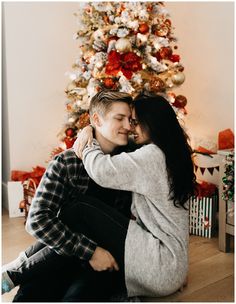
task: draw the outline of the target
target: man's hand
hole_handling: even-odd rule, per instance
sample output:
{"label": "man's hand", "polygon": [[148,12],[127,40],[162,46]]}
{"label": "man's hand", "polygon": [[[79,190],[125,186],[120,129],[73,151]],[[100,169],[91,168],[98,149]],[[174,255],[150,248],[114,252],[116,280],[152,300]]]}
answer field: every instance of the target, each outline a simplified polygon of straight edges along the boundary
{"label": "man's hand", "polygon": [[86,145],[88,144],[89,146],[92,144],[93,136],[93,128],[90,126],[86,126],[85,129],[84,127],[80,133],[78,133],[77,138],[73,145],[74,152],[75,152],[78,157],[82,159],[82,152]]}
{"label": "man's hand", "polygon": [[117,263],[114,258],[110,253],[110,252],[100,247],[97,247],[92,257],[89,261],[90,264],[92,268],[96,271],[103,271],[108,270],[112,271],[113,269],[117,271],[119,270],[118,264]]}

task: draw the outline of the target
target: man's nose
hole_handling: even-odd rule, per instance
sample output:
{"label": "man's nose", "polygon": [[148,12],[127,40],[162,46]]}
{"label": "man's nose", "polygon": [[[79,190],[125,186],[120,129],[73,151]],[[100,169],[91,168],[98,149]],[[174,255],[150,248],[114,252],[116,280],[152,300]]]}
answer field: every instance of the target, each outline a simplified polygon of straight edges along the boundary
{"label": "man's nose", "polygon": [[131,129],[130,120],[128,119],[126,120],[125,121],[124,128],[128,130],[129,132]]}

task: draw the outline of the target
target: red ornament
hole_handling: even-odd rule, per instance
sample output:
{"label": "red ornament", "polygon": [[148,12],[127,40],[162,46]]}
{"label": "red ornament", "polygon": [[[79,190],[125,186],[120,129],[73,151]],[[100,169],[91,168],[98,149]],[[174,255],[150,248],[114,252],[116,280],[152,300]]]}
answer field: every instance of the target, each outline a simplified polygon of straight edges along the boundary
{"label": "red ornament", "polygon": [[159,52],[160,53],[160,57],[163,59],[169,59],[172,54],[172,49],[169,47],[162,47]]}
{"label": "red ornament", "polygon": [[66,145],[67,150],[68,149],[72,147],[76,139],[77,138],[72,138],[66,137],[64,140],[64,141]]}
{"label": "red ornament", "polygon": [[159,51],[154,54],[154,55],[159,62],[161,59],[162,59]]}
{"label": "red ornament", "polygon": [[66,132],[66,136],[70,137],[70,138],[74,136],[75,134],[75,130],[72,128],[68,128],[67,130],[66,128],[65,134]]}
{"label": "red ornament", "polygon": [[148,12],[152,12],[153,8],[153,6],[151,4],[147,6],[147,10]]}
{"label": "red ornament", "polygon": [[169,59],[173,62],[179,62],[180,60],[180,56],[176,54],[172,54]]}
{"label": "red ornament", "polygon": [[121,54],[113,50],[108,54],[108,62],[106,65],[105,71],[107,75],[116,76],[119,71],[123,71],[122,72],[127,79],[131,79],[133,72],[137,72],[137,71],[142,69],[141,61],[141,57],[132,52],[128,52],[123,54]]}
{"label": "red ornament", "polygon": [[108,89],[110,89],[114,88],[115,84],[115,80],[114,82],[113,78],[105,78],[103,81],[104,86]]}
{"label": "red ornament", "polygon": [[113,40],[117,41],[119,38],[116,36],[112,36],[108,38],[107,43],[108,45],[109,43],[109,42]]}
{"label": "red ornament", "polygon": [[149,32],[149,25],[148,27],[147,23],[143,23],[139,25],[139,29],[138,29],[141,34],[147,34],[145,33]]}
{"label": "red ornament", "polygon": [[184,108],[187,104],[187,99],[186,97],[182,95],[177,95],[179,96],[176,96],[174,103],[171,104],[177,108]]}
{"label": "red ornament", "polygon": [[106,13],[103,17],[104,22],[107,24],[109,24],[109,18]]}
{"label": "red ornament", "polygon": [[170,19],[166,19],[164,23],[167,25],[165,26],[171,27],[171,20]]}

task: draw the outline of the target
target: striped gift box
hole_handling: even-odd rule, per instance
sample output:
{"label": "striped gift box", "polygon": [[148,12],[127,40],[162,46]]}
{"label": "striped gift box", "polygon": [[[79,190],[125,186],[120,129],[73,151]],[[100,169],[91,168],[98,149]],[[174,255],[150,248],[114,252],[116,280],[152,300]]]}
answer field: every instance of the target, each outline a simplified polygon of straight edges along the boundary
{"label": "striped gift box", "polygon": [[218,193],[217,193],[210,197],[204,197],[198,198],[200,197],[192,196],[189,200],[189,230],[190,234],[196,235],[204,237],[211,238],[214,233],[216,229],[217,220],[216,217],[218,202]]}

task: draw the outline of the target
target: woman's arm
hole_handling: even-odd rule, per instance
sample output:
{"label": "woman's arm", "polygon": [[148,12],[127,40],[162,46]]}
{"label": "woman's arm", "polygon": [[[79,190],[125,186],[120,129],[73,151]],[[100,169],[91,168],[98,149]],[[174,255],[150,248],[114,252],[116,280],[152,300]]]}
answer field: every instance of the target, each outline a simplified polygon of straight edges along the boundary
{"label": "woman's arm", "polygon": [[153,189],[149,189],[149,184],[154,184],[148,181],[161,172],[163,166],[159,166],[158,172],[156,172],[158,167],[157,164],[163,157],[158,151],[154,145],[147,145],[130,153],[123,153],[114,156],[104,155],[97,141],[94,139],[91,147],[86,147],[83,152],[83,162],[86,170],[90,177],[98,184],[104,187],[116,189],[126,190],[138,193],[147,193]]}
{"label": "woman's arm", "polygon": [[73,145],[73,149],[78,158],[82,159],[82,152],[86,145],[91,146],[93,138],[93,127],[90,125],[85,127],[78,133],[77,138]]}

